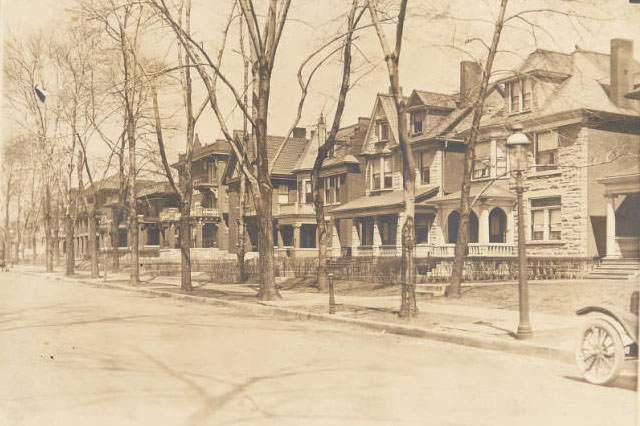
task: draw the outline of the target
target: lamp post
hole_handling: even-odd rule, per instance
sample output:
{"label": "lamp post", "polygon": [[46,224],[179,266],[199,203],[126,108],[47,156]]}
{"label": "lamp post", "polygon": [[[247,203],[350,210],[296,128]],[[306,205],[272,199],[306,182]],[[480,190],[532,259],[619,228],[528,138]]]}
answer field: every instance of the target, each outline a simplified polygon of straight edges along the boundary
{"label": "lamp post", "polygon": [[518,287],[519,299],[519,322],[516,337],[518,339],[524,339],[532,337],[533,333],[529,318],[528,286],[527,281],[528,270],[526,254],[526,247],[524,225],[524,206],[523,201],[524,179],[524,174],[527,168],[527,149],[530,143],[529,139],[522,131],[522,126],[518,124],[512,127],[512,133],[508,138],[506,142],[509,155],[511,173],[515,177],[517,200],[517,220],[519,279]]}

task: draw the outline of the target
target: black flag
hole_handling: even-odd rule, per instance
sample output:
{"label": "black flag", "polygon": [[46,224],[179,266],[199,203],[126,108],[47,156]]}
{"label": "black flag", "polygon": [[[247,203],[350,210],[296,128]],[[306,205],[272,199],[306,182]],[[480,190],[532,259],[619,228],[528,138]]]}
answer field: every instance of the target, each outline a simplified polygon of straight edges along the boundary
{"label": "black flag", "polygon": [[47,92],[40,88],[38,84],[36,84],[34,88],[36,94],[39,100],[44,103],[46,98]]}

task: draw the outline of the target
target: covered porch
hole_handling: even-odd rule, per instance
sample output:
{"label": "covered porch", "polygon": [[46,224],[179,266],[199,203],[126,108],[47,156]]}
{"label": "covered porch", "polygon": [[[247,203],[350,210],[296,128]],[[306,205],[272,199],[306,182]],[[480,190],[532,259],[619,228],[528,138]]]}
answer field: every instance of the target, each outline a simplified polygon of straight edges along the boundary
{"label": "covered porch", "polygon": [[[515,239],[515,195],[509,191],[498,186],[473,185],[470,194],[472,207],[469,219],[469,239],[467,257],[511,257],[517,254]],[[422,203],[437,208],[433,231],[432,243],[422,245],[418,244],[416,248],[416,257],[432,257],[453,258],[460,224],[460,214],[458,210],[460,205],[460,191],[453,193],[439,196]]]}
{"label": "covered porch", "polygon": [[610,176],[596,180],[605,187],[606,209],[606,248],[605,259],[640,259],[640,173],[632,173]]}

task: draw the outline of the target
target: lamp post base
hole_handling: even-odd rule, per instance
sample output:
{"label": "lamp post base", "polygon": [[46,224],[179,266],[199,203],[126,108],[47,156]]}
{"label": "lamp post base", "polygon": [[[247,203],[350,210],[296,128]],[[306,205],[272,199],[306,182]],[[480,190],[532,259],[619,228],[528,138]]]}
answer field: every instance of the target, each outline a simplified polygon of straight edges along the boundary
{"label": "lamp post base", "polygon": [[529,339],[529,338],[533,337],[533,332],[531,326],[527,324],[523,325],[521,323],[518,327],[516,335],[516,339],[521,340]]}

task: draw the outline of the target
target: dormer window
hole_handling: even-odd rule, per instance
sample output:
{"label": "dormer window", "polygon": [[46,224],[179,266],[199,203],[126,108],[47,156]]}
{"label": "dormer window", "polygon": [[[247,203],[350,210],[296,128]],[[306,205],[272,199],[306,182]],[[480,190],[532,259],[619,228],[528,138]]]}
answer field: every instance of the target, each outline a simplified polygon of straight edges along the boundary
{"label": "dormer window", "polygon": [[516,113],[528,111],[532,108],[533,98],[533,81],[529,78],[522,78],[510,82],[506,84],[506,90],[509,101],[509,113]]}
{"label": "dormer window", "polygon": [[386,120],[382,120],[378,122],[378,132],[379,140],[381,141],[385,141],[389,140],[389,124]]}
{"label": "dormer window", "polygon": [[410,130],[412,135],[419,135],[423,133],[423,126],[425,115],[425,111],[414,111],[410,113]]}

